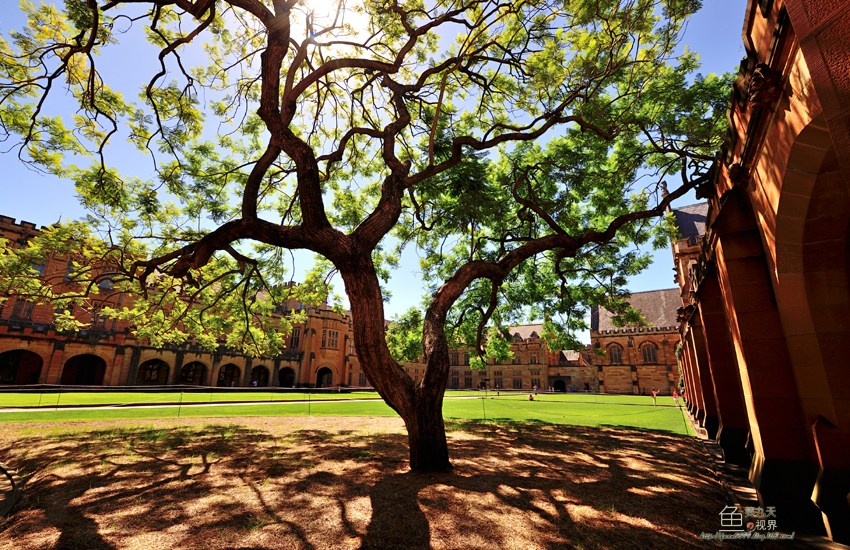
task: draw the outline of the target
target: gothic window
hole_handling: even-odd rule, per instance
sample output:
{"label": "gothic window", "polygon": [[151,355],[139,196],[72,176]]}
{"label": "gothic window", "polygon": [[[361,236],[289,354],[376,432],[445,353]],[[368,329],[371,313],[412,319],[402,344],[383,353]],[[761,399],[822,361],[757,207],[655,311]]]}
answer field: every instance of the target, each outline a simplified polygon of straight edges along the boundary
{"label": "gothic window", "polygon": [[656,344],[650,342],[642,347],[643,361],[648,364],[653,364],[657,363],[657,348]]}
{"label": "gothic window", "polygon": [[622,364],[622,347],[617,344],[613,344],[608,347],[609,360],[611,364]]}
{"label": "gothic window", "polygon": [[64,281],[69,283],[72,279],[75,272],[73,261],[69,260],[67,263],[66,269],[66,273],[64,277]]}
{"label": "gothic window", "polygon": [[15,320],[24,320],[28,321],[31,320],[34,306],[34,303],[18,298],[16,300],[12,310],[11,318]]}
{"label": "gothic window", "polygon": [[301,329],[299,328],[293,328],[291,335],[291,349],[298,349],[300,345]]}
{"label": "gothic window", "polygon": [[338,345],[339,331],[326,329],[322,329],[322,334],[321,347],[324,348],[337,349]]}

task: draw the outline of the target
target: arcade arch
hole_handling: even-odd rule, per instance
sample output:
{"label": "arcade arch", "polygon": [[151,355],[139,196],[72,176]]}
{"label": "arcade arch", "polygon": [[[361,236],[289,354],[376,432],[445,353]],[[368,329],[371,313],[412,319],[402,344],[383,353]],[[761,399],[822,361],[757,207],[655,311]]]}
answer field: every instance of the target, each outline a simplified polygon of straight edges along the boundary
{"label": "arcade arch", "polygon": [[295,387],[295,371],[289,367],[285,367],[280,369],[278,377],[279,381],[279,386],[287,388],[290,387]]}
{"label": "arcade arch", "polygon": [[240,386],[240,381],[241,369],[234,364],[230,363],[222,366],[219,370],[216,386],[221,387],[235,387]]}
{"label": "arcade arch", "polygon": [[317,371],[316,380],[316,387],[318,388],[329,387],[333,386],[333,371],[328,367],[322,367]]}
{"label": "arcade arch", "polygon": [[270,374],[268,368],[264,366],[255,366],[251,371],[251,385],[257,387],[267,387],[269,383]]}
{"label": "arcade arch", "polygon": [[151,359],[141,364],[138,369],[135,384],[143,386],[146,385],[164,385],[168,383],[168,376],[170,369],[169,365],[164,361],[160,359]]}
{"label": "arcade arch", "polygon": [[72,357],[65,362],[60,379],[60,384],[65,385],[103,385],[106,369],[106,361],[97,355],[89,354],[81,354]]}
{"label": "arcade arch", "polygon": [[186,364],[181,367],[178,373],[177,382],[179,384],[192,385],[203,385],[206,377],[206,365],[198,361],[194,361]]}
{"label": "arcade arch", "polygon": [[43,364],[42,358],[37,354],[28,350],[19,349],[0,353],[0,385],[15,385],[38,384]]}

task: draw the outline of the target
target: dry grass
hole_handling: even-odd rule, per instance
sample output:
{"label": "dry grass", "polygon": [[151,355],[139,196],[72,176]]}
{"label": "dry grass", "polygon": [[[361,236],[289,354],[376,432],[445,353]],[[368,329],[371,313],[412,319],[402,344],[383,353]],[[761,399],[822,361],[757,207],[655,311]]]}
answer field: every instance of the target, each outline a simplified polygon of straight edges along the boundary
{"label": "dry grass", "polygon": [[25,425],[0,425],[0,459],[16,467],[28,478],[23,499],[0,527],[0,548],[30,549],[181,548],[519,548],[667,548],[706,547],[697,534],[716,531],[725,498],[696,440],[640,431],[540,425],[455,424],[449,436],[455,470],[448,474],[417,474],[406,471],[406,440],[401,422],[393,418],[249,418],[223,420],[216,426],[210,419],[149,421],[130,427],[125,420],[33,427]]}

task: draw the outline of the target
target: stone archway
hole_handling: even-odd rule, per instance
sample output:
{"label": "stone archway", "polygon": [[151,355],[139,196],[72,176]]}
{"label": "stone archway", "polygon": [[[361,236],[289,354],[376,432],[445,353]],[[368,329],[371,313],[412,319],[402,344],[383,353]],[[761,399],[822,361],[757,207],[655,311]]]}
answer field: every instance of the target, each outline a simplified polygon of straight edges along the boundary
{"label": "stone archway", "polygon": [[317,371],[316,380],[316,387],[318,388],[331,387],[333,384],[333,372],[330,368],[326,367],[322,367]]}
{"label": "stone archway", "polygon": [[70,358],[69,360],[65,362],[60,380],[60,384],[65,385],[103,385],[106,368],[106,361],[100,357],[92,354],[82,354]]}
{"label": "stone archway", "polygon": [[567,391],[566,386],[566,382],[562,379],[558,379],[556,380],[555,380],[553,385],[555,393],[556,392],[560,392],[562,393]]}
{"label": "stone archway", "polygon": [[295,371],[289,367],[285,367],[280,369],[278,377],[279,381],[279,386],[286,388],[295,387]]}
{"label": "stone archway", "polygon": [[38,384],[43,364],[42,358],[37,354],[28,350],[13,350],[0,353],[0,385],[15,385]]}
{"label": "stone archway", "polygon": [[219,370],[216,386],[220,387],[236,387],[240,385],[240,381],[241,369],[233,363],[222,366]]}
{"label": "stone archway", "polygon": [[206,365],[198,361],[194,361],[182,366],[178,373],[177,384],[194,385],[204,385],[204,381],[206,376]]}
{"label": "stone archway", "polygon": [[850,238],[850,194],[831,138],[817,119],[800,133],[791,152],[785,174],[777,224],[777,298],[798,384],[798,393],[806,422],[811,428],[812,446],[817,449],[817,464],[820,471],[814,493],[816,502],[827,519],[827,525],[835,540],[850,540],[850,508],[847,498],[850,493],[850,457],[846,452],[850,439],[850,429],[844,421],[850,414],[846,387],[850,369],[843,351],[850,336],[850,323],[846,314],[850,307]]}
{"label": "stone archway", "polygon": [[269,384],[270,374],[268,368],[264,366],[255,366],[251,371],[251,385],[255,387],[267,387]]}
{"label": "stone archway", "polygon": [[138,368],[135,384],[140,386],[151,385],[167,385],[170,368],[166,362],[160,359],[151,359],[141,364]]}

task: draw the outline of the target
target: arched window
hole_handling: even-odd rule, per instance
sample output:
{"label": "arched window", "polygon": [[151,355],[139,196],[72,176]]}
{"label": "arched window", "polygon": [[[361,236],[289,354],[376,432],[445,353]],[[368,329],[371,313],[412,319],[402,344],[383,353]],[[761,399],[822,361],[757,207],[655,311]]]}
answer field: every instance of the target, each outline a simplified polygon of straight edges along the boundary
{"label": "arched window", "polygon": [[617,344],[613,344],[608,347],[609,360],[611,364],[622,364],[622,347]]}
{"label": "arched window", "polygon": [[648,364],[653,364],[657,363],[657,351],[658,349],[656,344],[651,342],[646,344],[642,347],[643,361]]}
{"label": "arched window", "polygon": [[164,361],[157,359],[152,359],[141,364],[138,369],[136,380],[136,385],[162,385],[167,383],[169,367]]}
{"label": "arched window", "polygon": [[235,387],[240,385],[240,381],[241,369],[233,364],[227,364],[220,368],[216,386],[223,387]]}

